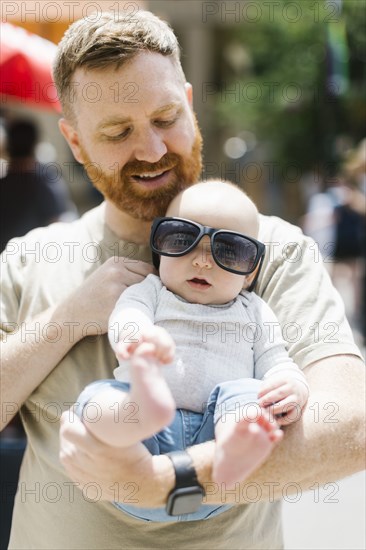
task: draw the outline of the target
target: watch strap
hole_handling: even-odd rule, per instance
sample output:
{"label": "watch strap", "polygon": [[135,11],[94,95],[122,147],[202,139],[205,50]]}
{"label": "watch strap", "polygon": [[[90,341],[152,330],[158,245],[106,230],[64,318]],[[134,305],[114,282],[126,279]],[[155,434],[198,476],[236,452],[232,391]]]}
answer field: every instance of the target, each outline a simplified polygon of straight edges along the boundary
{"label": "watch strap", "polygon": [[172,462],[175,470],[175,474],[176,478],[175,488],[179,488],[195,486],[202,487],[199,483],[197,478],[197,474],[193,464],[193,461],[189,454],[185,451],[174,451],[166,454]]}

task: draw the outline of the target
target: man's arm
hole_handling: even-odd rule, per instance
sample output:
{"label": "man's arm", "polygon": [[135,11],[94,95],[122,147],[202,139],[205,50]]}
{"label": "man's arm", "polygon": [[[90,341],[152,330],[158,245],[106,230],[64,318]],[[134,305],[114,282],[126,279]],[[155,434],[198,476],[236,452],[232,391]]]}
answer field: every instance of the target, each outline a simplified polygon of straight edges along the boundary
{"label": "man's arm", "polygon": [[[249,489],[249,484],[254,484],[262,500],[273,500],[301,489],[303,491],[309,490],[315,483],[322,484],[334,481],[365,469],[365,366],[357,356],[343,356],[339,355],[327,358],[308,366],[305,370],[310,389],[310,397],[301,417],[297,422],[285,428],[284,438],[274,450],[269,459],[233,492],[225,492],[225,488],[216,487],[210,482],[211,464],[213,453],[212,443],[189,449],[198,470],[198,478],[207,487],[207,502],[246,502],[246,494],[245,485]],[[248,495],[248,503],[253,496],[249,490]]]}
{"label": "man's arm", "polygon": [[[1,431],[15,415],[25,400],[32,392],[47,376],[80,337],[75,333],[73,341],[64,335],[60,340],[56,327],[61,326],[65,319],[72,321],[67,301],[63,305],[50,308],[34,318],[26,322],[14,333],[3,336],[3,340],[0,345],[1,363],[1,410],[2,410],[0,427]],[[47,326],[47,333],[41,329]]]}
{"label": "man's arm", "polygon": [[[93,320],[96,333],[106,333],[109,316],[118,297],[125,288],[144,279],[148,273],[152,272],[152,266],[143,262],[126,263],[123,258],[110,258],[91,275],[86,279],[84,283],[61,304],[50,308],[24,323],[25,331],[21,327],[14,333],[5,335],[0,345],[1,363],[1,430],[5,427],[26,399],[54,368],[72,347],[82,338],[85,325]],[[64,330],[60,339],[59,328],[64,326],[67,321],[74,330],[71,338],[69,330]]]}
{"label": "man's arm", "polygon": [[[206,503],[229,503],[250,502],[252,495],[248,490],[248,497],[244,486],[255,483],[261,500],[271,501],[296,491],[299,486],[303,490],[308,490],[316,483],[321,484],[334,481],[365,468],[364,457],[365,438],[364,425],[365,371],[363,362],[356,356],[339,356],[328,357],[311,365],[306,370],[310,391],[309,401],[299,421],[285,428],[285,435],[282,442],[275,448],[269,459],[235,490],[228,491],[214,484],[211,479],[212,464],[214,453],[214,442],[208,442],[190,448],[189,452],[193,458],[199,480],[206,489]],[[127,452],[100,443],[87,432],[82,423],[68,411],[62,416],[61,439],[61,460],[68,474],[74,481],[82,483],[98,480],[103,492],[103,498],[113,500],[116,483],[122,488],[128,482],[135,483],[138,488],[138,505],[143,507],[164,506],[168,495],[174,486],[174,474],[169,459],[163,455],[153,457],[145,450],[141,450],[141,462],[132,464]]]}

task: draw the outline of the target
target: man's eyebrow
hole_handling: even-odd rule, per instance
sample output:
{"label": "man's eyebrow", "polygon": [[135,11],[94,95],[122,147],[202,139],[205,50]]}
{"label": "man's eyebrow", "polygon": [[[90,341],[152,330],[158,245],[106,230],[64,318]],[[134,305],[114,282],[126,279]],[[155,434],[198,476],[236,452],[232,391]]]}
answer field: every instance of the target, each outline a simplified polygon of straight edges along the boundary
{"label": "man's eyebrow", "polygon": [[107,127],[123,125],[124,124],[130,123],[132,119],[129,117],[120,117],[112,116],[114,117],[109,117],[103,120],[98,124],[97,129],[97,130],[101,130]]}
{"label": "man's eyebrow", "polygon": [[152,113],[152,116],[157,116],[165,113],[166,112],[176,109],[176,110],[181,111],[183,107],[182,106],[181,102],[172,102],[172,103],[165,105],[158,109]]}
{"label": "man's eyebrow", "polygon": [[[132,121],[131,117],[120,117],[112,116],[114,117],[109,117],[101,121],[97,126],[97,130],[102,130],[108,127],[119,126],[131,123]],[[156,117],[170,111],[174,110],[174,109],[180,112],[183,108],[181,102],[173,102],[159,108],[152,113],[151,117]]]}

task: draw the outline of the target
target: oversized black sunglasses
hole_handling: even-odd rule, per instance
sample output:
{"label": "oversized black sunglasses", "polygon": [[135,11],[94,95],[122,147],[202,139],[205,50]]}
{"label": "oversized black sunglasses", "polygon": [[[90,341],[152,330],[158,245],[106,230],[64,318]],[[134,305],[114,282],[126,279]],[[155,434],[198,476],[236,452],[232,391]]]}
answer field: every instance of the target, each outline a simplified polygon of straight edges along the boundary
{"label": "oversized black sunglasses", "polygon": [[237,232],[205,226],[193,221],[175,217],[161,217],[155,219],[151,228],[150,245],[153,252],[153,259],[155,267],[159,267],[159,256],[179,257],[187,254],[196,247],[204,235],[210,236],[212,257],[218,266],[227,271],[242,275],[247,275],[255,271],[259,263],[262,264],[265,252],[265,245],[253,238]]}

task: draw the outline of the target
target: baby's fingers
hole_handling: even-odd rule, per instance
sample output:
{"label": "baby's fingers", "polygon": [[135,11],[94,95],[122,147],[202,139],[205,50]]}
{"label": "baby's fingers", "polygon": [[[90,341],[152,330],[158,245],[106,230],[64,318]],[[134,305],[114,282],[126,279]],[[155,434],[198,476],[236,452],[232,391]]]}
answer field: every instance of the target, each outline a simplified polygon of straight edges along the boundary
{"label": "baby's fingers", "polygon": [[158,348],[157,349],[157,357],[163,364],[167,364],[172,362],[174,358],[174,347],[170,346],[166,347],[162,346]]}
{"label": "baby's fingers", "polygon": [[155,343],[150,342],[141,342],[135,346],[134,351],[134,355],[137,356],[152,356],[156,357],[157,356]]}
{"label": "baby's fingers", "polygon": [[117,345],[116,352],[116,357],[120,360],[125,360],[129,359],[131,355],[137,344],[122,342],[121,342]]}
{"label": "baby's fingers", "polygon": [[272,391],[278,390],[278,389],[287,385],[288,384],[288,380],[282,375],[281,376],[277,375],[274,375],[263,381],[260,389],[258,393],[259,398],[267,394]]}
{"label": "baby's fingers", "polygon": [[283,400],[289,395],[289,388],[285,385],[281,385],[281,386],[271,390],[264,392],[260,391],[258,395],[259,399],[259,405],[264,408],[268,406]]}
{"label": "baby's fingers", "polygon": [[281,425],[286,425],[296,421],[301,417],[302,408],[296,400],[296,395],[290,395],[285,399],[269,407],[278,424]]}
{"label": "baby's fingers", "polygon": [[175,345],[174,341],[167,331],[164,330],[159,327],[154,327],[154,329],[143,335],[143,340],[153,343],[155,347],[156,358],[163,363],[168,363],[173,361],[175,350]]}

